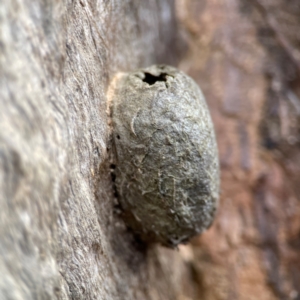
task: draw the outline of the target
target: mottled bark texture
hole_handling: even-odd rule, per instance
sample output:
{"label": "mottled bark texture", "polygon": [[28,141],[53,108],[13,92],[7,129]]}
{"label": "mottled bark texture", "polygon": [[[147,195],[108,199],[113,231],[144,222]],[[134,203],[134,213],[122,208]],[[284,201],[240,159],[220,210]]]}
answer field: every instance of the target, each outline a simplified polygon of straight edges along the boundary
{"label": "mottled bark texture", "polygon": [[[106,91],[111,78],[116,71],[125,71],[159,62],[175,64],[178,57],[176,46],[180,39],[176,25],[173,1],[109,1],[1,0],[0,6],[0,211],[0,299],[175,299],[179,295],[193,296],[195,292],[192,285],[190,268],[184,263],[178,252],[157,247],[145,248],[136,241],[114,210],[115,203],[111,181],[108,154],[109,143],[106,110]],[[172,53],[168,52],[172,44]]]}
{"label": "mottled bark texture", "polygon": [[[300,299],[300,150],[299,130],[300,122],[300,53],[300,4],[298,0],[177,0],[117,1],[1,0],[0,5],[0,299],[248,299]],[[211,229],[177,252],[159,246],[144,246],[128,231],[118,213],[110,175],[109,149],[111,145],[106,113],[106,93],[109,82],[116,72],[128,71],[156,63],[168,63],[185,71],[199,83],[207,99],[215,126],[219,147],[222,178],[222,195],[216,220]]]}
{"label": "mottled bark texture", "polygon": [[296,0],[219,0],[211,1],[181,0],[178,9],[179,16],[189,37],[189,52],[178,66],[198,81],[205,95],[212,114],[218,140],[221,168],[221,199],[217,217],[214,224],[210,230],[194,241],[193,250],[194,257],[193,264],[203,299],[300,299],[300,126],[300,2]]}

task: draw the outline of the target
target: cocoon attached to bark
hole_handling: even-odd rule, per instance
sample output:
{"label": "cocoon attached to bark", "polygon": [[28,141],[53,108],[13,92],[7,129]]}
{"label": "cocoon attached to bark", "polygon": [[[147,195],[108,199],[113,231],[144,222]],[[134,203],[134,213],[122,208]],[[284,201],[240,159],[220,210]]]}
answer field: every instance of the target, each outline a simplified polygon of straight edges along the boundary
{"label": "cocoon attached to bark", "polygon": [[159,242],[172,248],[181,243],[186,243],[190,238],[208,228],[213,220],[219,197],[219,167],[217,146],[212,121],[203,95],[197,84],[187,75],[173,67],[162,65],[155,65],[150,67],[132,72],[117,74],[112,90],[110,107],[113,132],[113,143],[115,167],[115,183],[119,202],[121,206],[126,224],[145,241],[154,242]]}

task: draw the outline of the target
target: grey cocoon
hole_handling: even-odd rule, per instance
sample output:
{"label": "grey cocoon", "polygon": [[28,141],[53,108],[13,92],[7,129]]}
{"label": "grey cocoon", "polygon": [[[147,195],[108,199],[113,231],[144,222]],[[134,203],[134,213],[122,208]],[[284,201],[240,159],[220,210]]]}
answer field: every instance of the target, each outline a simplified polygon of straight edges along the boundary
{"label": "grey cocoon", "polygon": [[217,146],[212,121],[203,95],[197,84],[187,75],[173,67],[163,65],[159,65],[127,73],[122,73],[116,81],[111,102],[111,115],[112,119],[115,168],[115,183],[118,195],[118,199],[123,211],[124,220],[128,226],[144,240],[158,242],[170,247],[187,242],[190,238],[206,229],[212,222],[218,202],[219,192],[219,167]]}

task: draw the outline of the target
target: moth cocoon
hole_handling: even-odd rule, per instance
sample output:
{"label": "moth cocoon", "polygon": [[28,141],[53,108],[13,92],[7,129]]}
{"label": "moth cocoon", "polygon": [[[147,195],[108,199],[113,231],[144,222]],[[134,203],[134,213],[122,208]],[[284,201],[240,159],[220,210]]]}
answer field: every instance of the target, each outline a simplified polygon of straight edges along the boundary
{"label": "moth cocoon", "polygon": [[187,242],[190,238],[206,229],[212,223],[218,202],[219,192],[219,167],[217,146],[212,121],[203,95],[197,84],[188,76],[174,67],[162,65],[155,65],[150,67],[127,73],[118,74],[111,89],[110,107],[115,165],[115,181],[118,197],[126,224],[145,241],[158,242],[170,247]]}

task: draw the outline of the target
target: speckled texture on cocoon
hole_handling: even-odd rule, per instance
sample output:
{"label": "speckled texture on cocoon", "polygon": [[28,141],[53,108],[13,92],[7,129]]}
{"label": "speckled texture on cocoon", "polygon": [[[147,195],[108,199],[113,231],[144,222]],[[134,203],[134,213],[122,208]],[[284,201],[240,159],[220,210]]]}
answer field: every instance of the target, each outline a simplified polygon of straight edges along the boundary
{"label": "speckled texture on cocoon", "polygon": [[120,74],[115,86],[111,106],[115,160],[115,184],[126,224],[144,240],[158,242],[171,247],[187,242],[190,238],[206,229],[212,223],[218,202],[219,192],[219,167],[217,146],[212,121],[203,95],[197,84],[188,76],[174,67],[160,65]]}

